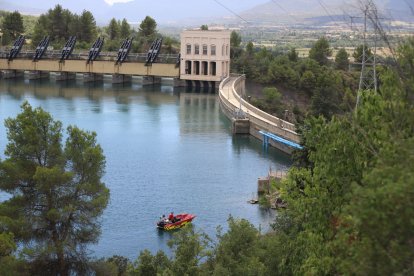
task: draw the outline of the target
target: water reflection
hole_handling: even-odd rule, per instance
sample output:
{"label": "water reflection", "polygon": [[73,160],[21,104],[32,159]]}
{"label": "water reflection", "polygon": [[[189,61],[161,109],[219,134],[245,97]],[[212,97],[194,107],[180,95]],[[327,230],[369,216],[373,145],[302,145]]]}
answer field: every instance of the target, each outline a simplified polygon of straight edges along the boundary
{"label": "water reflection", "polygon": [[232,136],[232,145],[235,153],[239,155],[243,153],[243,152],[247,150],[249,151],[253,150],[259,155],[263,157],[273,159],[277,161],[280,166],[271,169],[281,170],[285,170],[291,166],[292,161],[290,156],[272,147],[265,149],[260,141],[258,144],[257,139],[250,135],[239,135],[237,136]]}
{"label": "water reflection", "polygon": [[[220,121],[219,110],[219,104],[216,95],[210,94],[188,93],[181,93],[179,99],[180,97],[180,106],[185,107],[178,110],[180,118],[180,132],[182,135],[191,134],[209,133],[221,131],[223,130],[222,125],[218,122]],[[201,124],[198,122],[204,122]]]}

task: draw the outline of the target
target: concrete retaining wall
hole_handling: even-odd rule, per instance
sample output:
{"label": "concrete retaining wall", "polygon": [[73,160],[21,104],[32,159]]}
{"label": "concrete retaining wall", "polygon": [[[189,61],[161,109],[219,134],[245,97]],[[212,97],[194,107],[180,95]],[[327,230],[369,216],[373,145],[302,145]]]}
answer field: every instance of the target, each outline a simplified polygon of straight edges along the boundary
{"label": "concrete retaining wall", "polygon": [[[251,105],[242,99],[243,106],[249,110],[253,110],[265,119],[265,121],[248,112],[245,113],[246,118],[248,118],[250,124],[249,133],[263,142],[263,136],[258,132],[262,130],[273,133],[288,140],[298,143],[300,140],[298,134],[296,133],[294,124],[288,122],[264,112]],[[224,91],[224,87],[231,81],[230,77],[223,80],[219,87],[219,101],[222,112],[231,120],[233,120],[235,113],[238,108],[231,103],[226,97],[226,93],[233,93],[236,98],[240,98],[236,91],[244,91],[244,86],[245,76],[240,76],[233,82],[231,91]],[[270,139],[270,145],[288,154],[292,153],[293,149],[284,144],[278,143]]]}

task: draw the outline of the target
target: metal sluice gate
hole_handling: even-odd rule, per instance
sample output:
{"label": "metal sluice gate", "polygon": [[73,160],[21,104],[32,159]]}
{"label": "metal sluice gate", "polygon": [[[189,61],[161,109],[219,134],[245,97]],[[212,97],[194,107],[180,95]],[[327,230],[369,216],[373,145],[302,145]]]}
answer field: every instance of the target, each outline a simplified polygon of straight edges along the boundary
{"label": "metal sluice gate", "polygon": [[98,37],[98,38],[94,43],[90,49],[87,60],[87,64],[96,60],[96,59],[99,55],[102,49],[104,42],[104,38]]}
{"label": "metal sluice gate", "polygon": [[16,39],[16,40],[13,45],[10,51],[8,58],[9,61],[13,60],[19,53],[25,41],[25,36],[21,35]]}
{"label": "metal sluice gate", "polygon": [[41,59],[43,55],[46,51],[49,44],[49,36],[45,36],[40,42],[38,46],[36,48],[35,53],[33,57],[33,61],[36,61]]}
{"label": "metal sluice gate", "polygon": [[158,38],[152,43],[150,48],[147,54],[146,64],[144,65],[148,66],[155,62],[161,49],[162,42],[162,38]]}
{"label": "metal sluice gate", "polygon": [[132,45],[132,41],[133,39],[132,37],[124,40],[119,49],[118,52],[117,60],[116,60],[115,64],[120,64],[125,61],[128,55]]}
{"label": "metal sluice gate", "polygon": [[62,50],[61,55],[60,61],[63,61],[68,59],[72,53],[74,49],[76,42],[76,36],[70,36],[68,40]]}

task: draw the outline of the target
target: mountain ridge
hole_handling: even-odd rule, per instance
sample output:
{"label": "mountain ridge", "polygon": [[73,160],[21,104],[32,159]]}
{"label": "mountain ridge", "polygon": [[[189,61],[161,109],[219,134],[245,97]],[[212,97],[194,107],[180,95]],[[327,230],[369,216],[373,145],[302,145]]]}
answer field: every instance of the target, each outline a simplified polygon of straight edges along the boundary
{"label": "mountain ridge", "polygon": [[[247,4],[246,0],[241,0],[240,11],[233,14],[222,7],[215,6],[210,3],[201,2],[197,4],[200,9],[214,9],[219,11],[212,16],[206,13],[201,16],[192,15],[189,11],[181,9],[182,6],[172,5],[167,9],[160,9],[157,5],[152,9],[153,13],[147,11],[152,10],[136,1],[125,3],[116,3],[110,6],[105,4],[96,9],[95,4],[98,0],[92,1],[85,1],[82,6],[70,9],[72,12],[79,13],[84,9],[92,12],[96,20],[99,25],[107,25],[112,17],[119,19],[126,18],[129,22],[138,23],[147,15],[151,16],[162,25],[177,26],[183,27],[188,26],[197,26],[201,24],[236,24],[240,23],[244,20],[254,24],[276,23],[280,23],[289,25],[294,24],[307,24],[310,22],[319,22],[311,19],[315,18],[328,17],[323,21],[340,21],[341,15],[344,20],[349,20],[349,15],[362,14],[361,8],[358,8],[357,0],[350,1],[338,0],[277,0],[264,2],[259,0],[259,4],[250,8],[242,10]],[[385,16],[397,20],[414,22],[414,16],[406,0],[377,0],[376,3],[378,10],[386,10]],[[46,8],[47,4],[41,2],[35,7],[28,4],[26,6],[24,2],[30,0],[22,0],[18,4],[3,0],[0,0],[0,9],[11,11],[17,10],[23,14],[39,15],[46,12],[52,7]],[[161,0],[157,3],[162,6],[161,4],[168,0]],[[235,7],[236,0],[229,0]],[[63,8],[68,8],[63,4]]]}

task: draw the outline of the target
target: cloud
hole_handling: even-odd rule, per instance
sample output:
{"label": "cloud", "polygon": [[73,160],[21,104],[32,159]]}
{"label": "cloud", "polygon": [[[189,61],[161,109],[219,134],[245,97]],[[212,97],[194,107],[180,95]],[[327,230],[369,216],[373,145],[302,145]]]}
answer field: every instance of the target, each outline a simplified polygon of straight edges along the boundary
{"label": "cloud", "polygon": [[108,5],[112,6],[113,4],[120,3],[125,3],[135,1],[133,0],[104,0]]}

